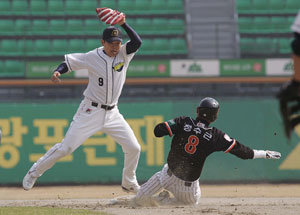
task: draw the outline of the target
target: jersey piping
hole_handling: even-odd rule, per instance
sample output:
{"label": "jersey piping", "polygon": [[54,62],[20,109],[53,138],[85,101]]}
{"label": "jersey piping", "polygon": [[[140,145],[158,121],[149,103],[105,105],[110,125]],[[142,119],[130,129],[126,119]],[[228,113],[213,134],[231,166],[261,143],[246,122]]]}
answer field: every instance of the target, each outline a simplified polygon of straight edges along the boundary
{"label": "jersey piping", "polygon": [[115,56],[113,61],[112,64],[112,90],[111,103],[113,102],[114,88],[114,61],[115,63],[116,56]]}
{"label": "jersey piping", "polygon": [[225,152],[226,153],[230,152],[232,149],[236,144],[236,140],[234,139],[233,143],[231,145]]}
{"label": "jersey piping", "polygon": [[172,131],[168,123],[166,122],[164,122],[168,130],[170,138],[171,137],[173,136]]}

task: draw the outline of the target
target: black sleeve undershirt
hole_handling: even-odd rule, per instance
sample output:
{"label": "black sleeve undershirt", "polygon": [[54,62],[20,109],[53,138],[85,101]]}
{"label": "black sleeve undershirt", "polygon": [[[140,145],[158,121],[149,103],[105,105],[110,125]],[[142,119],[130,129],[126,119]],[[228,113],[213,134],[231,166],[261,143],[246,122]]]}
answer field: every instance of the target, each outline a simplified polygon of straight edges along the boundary
{"label": "black sleeve undershirt", "polygon": [[130,39],[130,40],[127,44],[126,49],[126,53],[129,54],[136,52],[141,45],[142,43],[142,41],[139,35],[126,23],[120,26],[125,30]]}
{"label": "black sleeve undershirt", "polygon": [[156,137],[161,137],[167,135],[169,135],[169,133],[167,128],[165,124],[163,123],[161,123],[157,125],[156,126],[154,130],[154,133]]}
{"label": "black sleeve undershirt", "polygon": [[242,159],[253,159],[254,155],[254,151],[250,148],[242,144],[237,141],[236,145],[234,147],[229,153],[230,153]]}
{"label": "black sleeve undershirt", "polygon": [[66,63],[64,62],[62,62],[57,68],[55,71],[57,71],[61,74],[67,73],[68,72],[68,68]]}

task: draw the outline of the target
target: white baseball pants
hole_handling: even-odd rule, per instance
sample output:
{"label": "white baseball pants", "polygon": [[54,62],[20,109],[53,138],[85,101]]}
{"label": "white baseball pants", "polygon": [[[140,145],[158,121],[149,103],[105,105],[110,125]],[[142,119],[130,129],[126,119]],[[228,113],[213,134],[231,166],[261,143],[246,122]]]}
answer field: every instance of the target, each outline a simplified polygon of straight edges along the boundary
{"label": "white baseball pants", "polygon": [[54,165],[57,160],[73,152],[88,138],[97,132],[100,131],[104,132],[112,137],[115,141],[121,145],[124,153],[124,165],[122,179],[122,186],[129,186],[133,184],[137,184],[136,173],[141,148],[132,130],[121,114],[120,114],[117,106],[110,110],[105,110],[100,107],[95,107],[91,105],[91,101],[89,99],[85,98],[81,103],[65,136],[62,142],[55,145],[31,167],[30,174],[35,177],[40,177],[43,173]]}
{"label": "white baseball pants", "polygon": [[184,181],[178,178],[173,174],[171,176],[167,173],[168,169],[168,164],[165,164],[162,170],[153,175],[146,183],[142,185],[136,197],[136,202],[147,202],[149,198],[150,198],[155,194],[162,190],[163,188],[169,191],[173,194],[176,199],[178,203],[187,204],[198,204],[199,200],[201,196],[201,192],[200,188],[199,181],[197,180],[188,184]]}

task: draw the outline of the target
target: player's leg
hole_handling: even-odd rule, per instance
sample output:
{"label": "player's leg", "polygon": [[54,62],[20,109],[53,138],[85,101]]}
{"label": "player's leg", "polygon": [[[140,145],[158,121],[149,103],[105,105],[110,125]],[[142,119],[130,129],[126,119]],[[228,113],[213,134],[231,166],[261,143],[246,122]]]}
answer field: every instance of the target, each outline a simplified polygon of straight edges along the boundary
{"label": "player's leg", "polygon": [[136,171],[140,154],[141,148],[132,130],[121,114],[119,112],[117,108],[112,109],[114,110],[108,111],[107,110],[106,121],[102,130],[104,132],[111,136],[117,143],[121,145],[124,153],[124,165],[122,179],[122,186],[126,189],[130,189],[128,190],[136,193],[139,187],[136,177]]}
{"label": "player's leg", "polygon": [[294,78],[293,76],[294,80],[295,80],[299,82],[300,82],[300,57],[299,55],[295,55],[295,54],[291,57],[293,57],[294,69]]}
{"label": "player's leg", "polygon": [[291,114],[292,115],[299,111],[300,88],[300,34],[298,33],[294,33],[295,38],[294,39],[291,44],[291,47],[293,51],[293,53],[292,58],[293,56],[294,72],[293,79],[282,86],[277,96],[279,100],[280,106],[280,112],[283,120],[285,132],[286,136],[289,138],[291,137],[291,133],[294,127],[298,124],[300,120],[299,117],[291,117]]}
{"label": "player's leg", "polygon": [[148,181],[141,186],[135,198],[134,197],[134,201],[137,205],[144,206],[152,206],[156,204],[155,200],[153,199],[153,195],[154,195],[160,191],[161,191],[162,187],[160,181],[161,181],[160,176],[161,178],[161,172],[158,172],[152,176]]}
{"label": "player's leg", "polygon": [[292,54],[294,66],[294,74],[293,79],[299,82],[300,82],[300,34],[298,33],[294,33],[294,39],[291,44],[291,45],[293,52],[293,56]]}
{"label": "player's leg", "polygon": [[[97,132],[101,127],[101,114],[99,114],[99,110],[95,108],[93,110],[83,101],[78,109],[68,130],[62,142],[56,144],[33,165],[28,172],[24,178],[23,182],[23,186],[25,190],[31,189],[35,182],[37,178],[41,176],[44,172],[51,168],[59,159],[71,153],[75,150],[90,136]],[[86,108],[91,109],[87,114]]]}
{"label": "player's leg", "polygon": [[190,204],[194,205],[199,203],[199,200],[201,196],[201,192],[200,187],[198,181],[190,184],[190,182],[186,182],[179,180],[181,181],[179,181],[173,184],[177,186],[173,186],[169,188],[171,192],[172,192],[178,203],[185,204]]}
{"label": "player's leg", "polygon": [[186,182],[178,178],[171,172],[170,173],[169,169],[166,165],[162,171],[162,181],[161,181],[164,188],[169,191],[173,194],[175,198],[175,202],[181,204],[198,204],[201,194],[200,186],[198,181],[192,182]]}

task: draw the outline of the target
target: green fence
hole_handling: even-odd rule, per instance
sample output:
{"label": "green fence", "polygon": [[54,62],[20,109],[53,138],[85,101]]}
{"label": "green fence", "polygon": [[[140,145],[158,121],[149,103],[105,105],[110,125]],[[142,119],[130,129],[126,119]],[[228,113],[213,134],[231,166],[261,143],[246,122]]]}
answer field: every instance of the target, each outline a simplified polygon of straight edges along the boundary
{"label": "green fence", "polygon": [[[268,149],[280,151],[282,155],[282,160],[241,160],[232,155],[219,152],[208,157],[200,181],[213,182],[250,181],[300,181],[300,146],[299,141],[300,129],[296,129],[289,144],[284,136],[281,120],[278,110],[277,100],[231,99],[220,99],[221,107],[218,120],[214,125],[249,147],[256,149]],[[2,132],[2,140],[0,146],[0,184],[12,184],[21,183],[23,177],[32,164],[54,144],[61,141],[79,104],[79,102],[68,104],[55,103],[43,104],[0,104],[0,125]],[[120,146],[109,137],[102,133],[98,133],[90,138],[72,154],[62,159],[39,179],[39,183],[120,183],[123,164],[123,153]],[[141,157],[137,171],[138,180],[142,182],[148,179],[152,174],[161,169],[166,160],[171,141],[171,137],[155,138],[153,134],[153,127],[161,121],[182,115],[195,116],[195,111],[198,101],[173,102],[123,103],[118,106],[120,110],[133,129],[142,147]]]}

